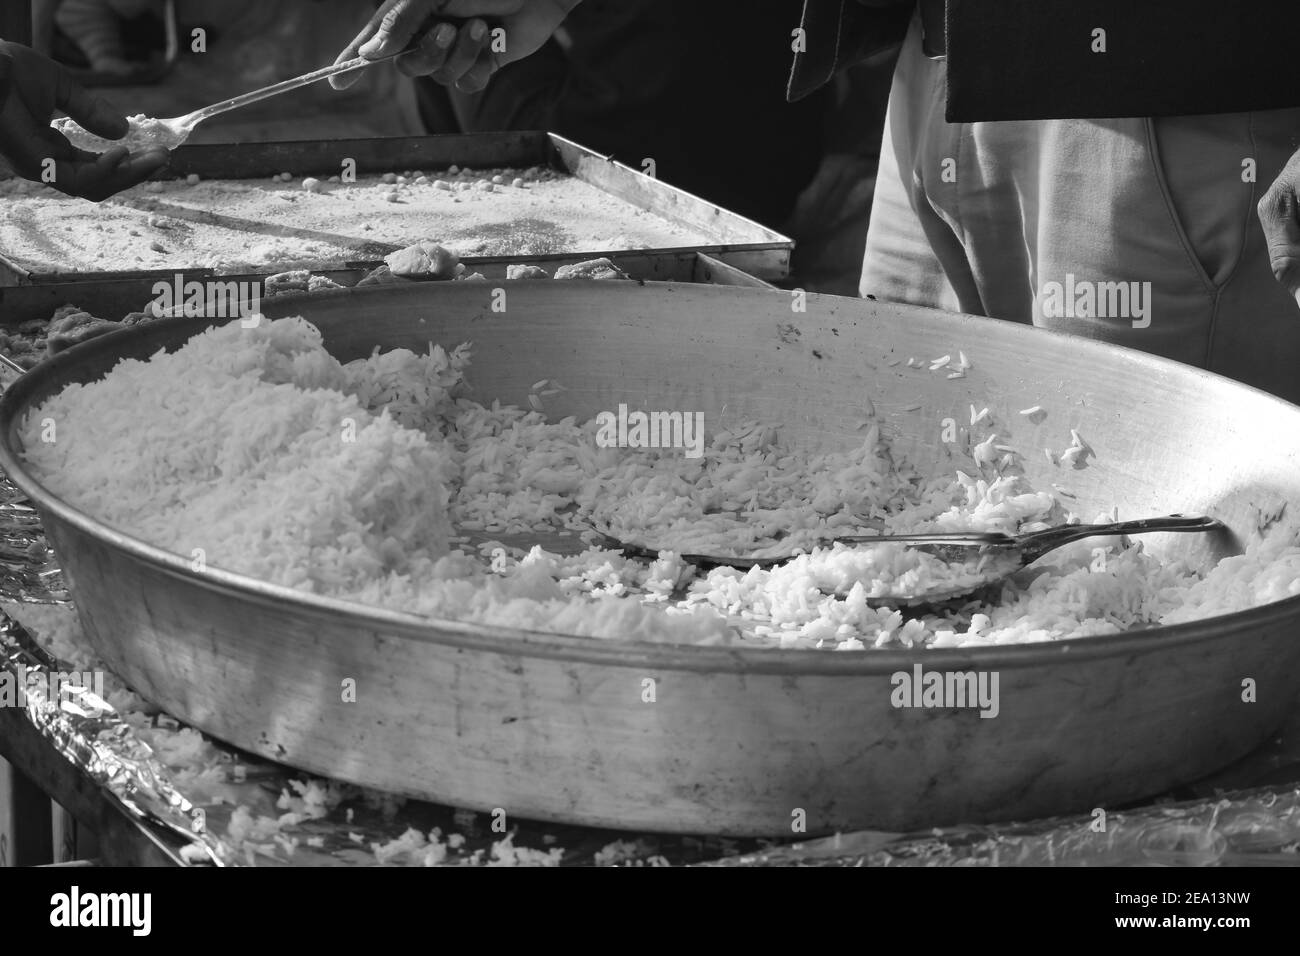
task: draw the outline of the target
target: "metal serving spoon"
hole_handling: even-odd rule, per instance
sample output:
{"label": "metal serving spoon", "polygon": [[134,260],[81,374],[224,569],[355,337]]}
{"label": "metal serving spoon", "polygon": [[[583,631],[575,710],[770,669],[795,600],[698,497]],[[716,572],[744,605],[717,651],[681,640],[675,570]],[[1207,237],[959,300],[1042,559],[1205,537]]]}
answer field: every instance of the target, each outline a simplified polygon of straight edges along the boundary
{"label": "metal serving spoon", "polygon": [[[407,50],[385,56],[371,59],[359,57],[326,67],[199,109],[178,117],[154,119],[141,125],[139,141],[134,145],[171,150],[181,146],[200,123],[215,116],[282,94],[339,74],[359,69],[395,58]],[[55,121],[52,125],[75,143],[79,143],[87,148],[94,148],[93,143],[104,143],[103,148],[132,143],[132,132],[124,140],[116,142],[106,141],[88,133],[72,120],[66,117]]]}
{"label": "metal serving spoon", "polygon": [[158,124],[165,127],[170,134],[163,146],[168,149],[173,149],[183,144],[200,123],[215,116],[282,94],[339,74],[359,69],[392,59],[407,51],[403,50],[387,56],[375,58],[358,57],[304,74],[191,112],[182,116],[156,120]]}
{"label": "metal serving spoon", "polygon": [[[868,596],[867,601],[873,606],[896,607],[944,603],[993,585],[1036,561],[1049,552],[1074,541],[1095,536],[1127,535],[1154,532],[1230,532],[1226,525],[1216,519],[1200,516],[1169,515],[1164,517],[1100,524],[1064,525],[1015,536],[992,532],[966,532],[840,536],[826,540],[823,544],[871,545],[893,543],[925,549],[951,563],[964,564],[972,559],[971,549],[977,548],[993,560],[980,563],[955,586],[934,588],[904,595]],[[703,569],[730,567],[745,570],[756,567],[768,569],[792,560],[796,555],[760,558],[681,554],[683,560]],[[633,557],[656,558],[659,549],[622,541],[598,530],[604,547]]]}

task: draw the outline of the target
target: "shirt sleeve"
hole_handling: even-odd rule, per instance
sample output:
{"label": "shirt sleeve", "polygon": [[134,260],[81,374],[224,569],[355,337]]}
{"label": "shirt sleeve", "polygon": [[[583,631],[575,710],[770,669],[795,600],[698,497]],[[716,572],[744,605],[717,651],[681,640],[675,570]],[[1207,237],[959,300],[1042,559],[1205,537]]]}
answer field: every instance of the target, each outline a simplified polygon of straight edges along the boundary
{"label": "shirt sleeve", "polygon": [[830,81],[838,71],[899,45],[905,37],[916,5],[913,0],[805,0],[798,35],[791,38],[794,60],[787,89],[787,101],[793,102],[804,98]]}

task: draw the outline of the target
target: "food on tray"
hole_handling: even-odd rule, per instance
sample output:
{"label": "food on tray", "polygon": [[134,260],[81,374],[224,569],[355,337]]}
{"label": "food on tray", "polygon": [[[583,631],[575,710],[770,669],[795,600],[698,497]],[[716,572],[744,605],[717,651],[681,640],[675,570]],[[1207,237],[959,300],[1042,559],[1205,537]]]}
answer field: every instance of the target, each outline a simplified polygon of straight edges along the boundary
{"label": "food on tray", "polygon": [[45,320],[31,320],[12,327],[0,330],[0,352],[17,364],[26,369],[32,368],[47,357],[47,333],[49,322]]}
{"label": "food on tray", "polygon": [[71,346],[106,333],[159,318],[149,310],[129,313],[120,321],[102,319],[73,304],[68,304],[57,308],[50,320],[31,320],[0,331],[0,352],[25,369],[31,369],[44,360]]}
{"label": "food on tray", "polygon": [[69,117],[58,118],[50,125],[66,137],[77,148],[91,152],[101,153],[115,146],[126,146],[132,153],[159,148],[171,150],[183,143],[186,136],[173,130],[162,120],[138,114],[128,117],[129,131],[122,140],[109,140],[87,131]]}
{"label": "food on tray", "polygon": [[[314,325],[289,317],[248,329],[235,322],[200,334],[175,353],[122,362],[100,382],[69,387],[29,414],[22,437],[34,474],[49,490],[110,526],[185,557],[289,587],[433,617],[544,631],[636,640],[834,648],[981,645],[1082,637],[1219,615],[1300,593],[1300,552],[1294,532],[1280,529],[1206,572],[1157,559],[1138,541],[1094,539],[1061,549],[1006,584],[994,600],[910,615],[868,606],[868,595],[963,571],[891,544],[872,548],[816,547],[826,534],[981,529],[1015,534],[1073,518],[1066,503],[1014,474],[1015,450],[966,462],[944,474],[922,474],[894,454],[876,424],[869,424],[859,446],[835,453],[809,454],[788,449],[770,425],[724,421],[695,458],[673,449],[608,447],[597,440],[599,421],[547,420],[542,410],[478,403],[465,385],[470,349],[381,352],[343,366],[326,352]],[[671,549],[648,563],[595,547],[567,556],[490,540],[471,548],[466,536],[579,535],[590,526]],[[676,557],[681,553],[787,554],[800,547],[810,553],[769,571],[720,569],[701,575]],[[565,387],[549,379],[538,383],[535,407]],[[1016,411],[993,409],[977,425],[993,436],[996,418]],[[41,441],[43,423],[53,420],[58,440]]]}
{"label": "food on tray", "polygon": [[56,311],[47,331],[47,351],[51,356],[71,346],[87,340],[123,328],[121,323],[100,319],[74,306],[65,306]]}
{"label": "food on tray", "polygon": [[408,278],[450,279],[456,276],[459,259],[456,254],[435,242],[425,240],[383,257],[392,275]]}
{"label": "food on tray", "polygon": [[556,270],[554,278],[558,280],[573,279],[628,279],[627,275],[607,258],[603,257],[597,259],[561,266]]}
{"label": "food on tray", "polygon": [[[153,181],[126,191],[94,207],[39,184],[18,180],[1,180],[0,255],[31,272],[47,273],[209,268],[224,274],[344,267],[348,263],[376,260],[431,237],[456,257],[526,256],[709,245],[719,239],[644,211],[584,181],[551,169],[470,170],[359,176],[355,182],[316,182],[308,188],[279,176],[266,180]],[[498,175],[506,185],[492,183]]]}
{"label": "food on tray", "polygon": [[263,283],[263,295],[267,297],[293,292],[309,292],[324,291],[345,287],[324,275],[314,275],[307,269],[280,273],[266,277]]}

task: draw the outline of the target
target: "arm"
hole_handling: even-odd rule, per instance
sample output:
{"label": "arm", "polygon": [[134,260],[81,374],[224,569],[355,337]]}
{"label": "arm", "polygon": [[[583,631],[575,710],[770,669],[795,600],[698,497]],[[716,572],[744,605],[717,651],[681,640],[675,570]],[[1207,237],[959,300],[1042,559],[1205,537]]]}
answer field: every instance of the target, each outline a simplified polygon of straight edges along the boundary
{"label": "arm", "polygon": [[[398,70],[410,76],[431,76],[435,81],[468,92],[480,91],[498,68],[532,54],[546,42],[580,0],[387,0],[357,37],[340,53],[336,63],[359,55],[374,59],[411,46],[415,48],[395,60]],[[505,51],[493,51],[491,32],[495,25],[505,29]],[[359,78],[355,72],[334,77],[329,81],[337,89],[347,88]]]}
{"label": "arm", "polygon": [[99,201],[144,180],[168,162],[166,150],[151,150],[133,157],[125,147],[114,147],[100,155],[75,149],[66,138],[48,125],[56,109],[64,111],[85,129],[109,139],[121,139],[128,130],[127,119],[76,83],[57,63],[19,44],[0,41],[0,153],[22,178],[46,182],[60,192]]}

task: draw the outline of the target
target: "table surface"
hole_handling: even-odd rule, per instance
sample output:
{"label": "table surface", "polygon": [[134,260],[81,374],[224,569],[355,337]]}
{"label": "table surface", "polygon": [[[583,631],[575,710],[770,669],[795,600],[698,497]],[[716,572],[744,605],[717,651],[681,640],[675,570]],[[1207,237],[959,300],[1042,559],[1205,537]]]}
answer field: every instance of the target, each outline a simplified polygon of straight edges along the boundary
{"label": "table surface", "polygon": [[[186,865],[180,854],[185,840],[129,812],[115,796],[65,756],[20,708],[0,708],[0,754],[98,837],[100,863],[107,865]],[[438,826],[445,834],[458,831],[467,835],[466,853],[480,848],[487,854],[502,834],[494,831],[488,815],[472,815],[429,803],[408,801],[391,814],[350,799],[324,819],[292,828],[294,836],[321,841],[319,848],[300,842],[293,851],[246,854],[243,862],[255,865],[376,865],[373,847],[395,839],[410,827],[425,833]],[[637,844],[632,855],[641,860],[657,855],[675,866],[733,858],[763,860],[766,850],[796,841],[763,841],[630,833],[511,819],[509,829],[515,832],[515,844],[541,850],[561,848],[564,865],[590,865],[601,851],[618,840]],[[1300,783],[1300,700],[1284,727],[1250,755],[1216,774],[1129,809],[1136,812],[1172,801],[1212,802],[1226,792],[1263,787],[1280,787]],[[242,781],[230,783],[229,803],[205,805],[206,825],[216,832],[224,832],[236,802],[247,806],[256,814],[276,816],[275,801],[288,782],[306,775],[218,744],[242,769]],[[846,847],[869,848],[907,841],[907,835],[865,833],[847,836]],[[1045,838],[1081,823],[1075,819],[1042,824],[1038,830]],[[944,830],[924,836],[942,841]]]}

